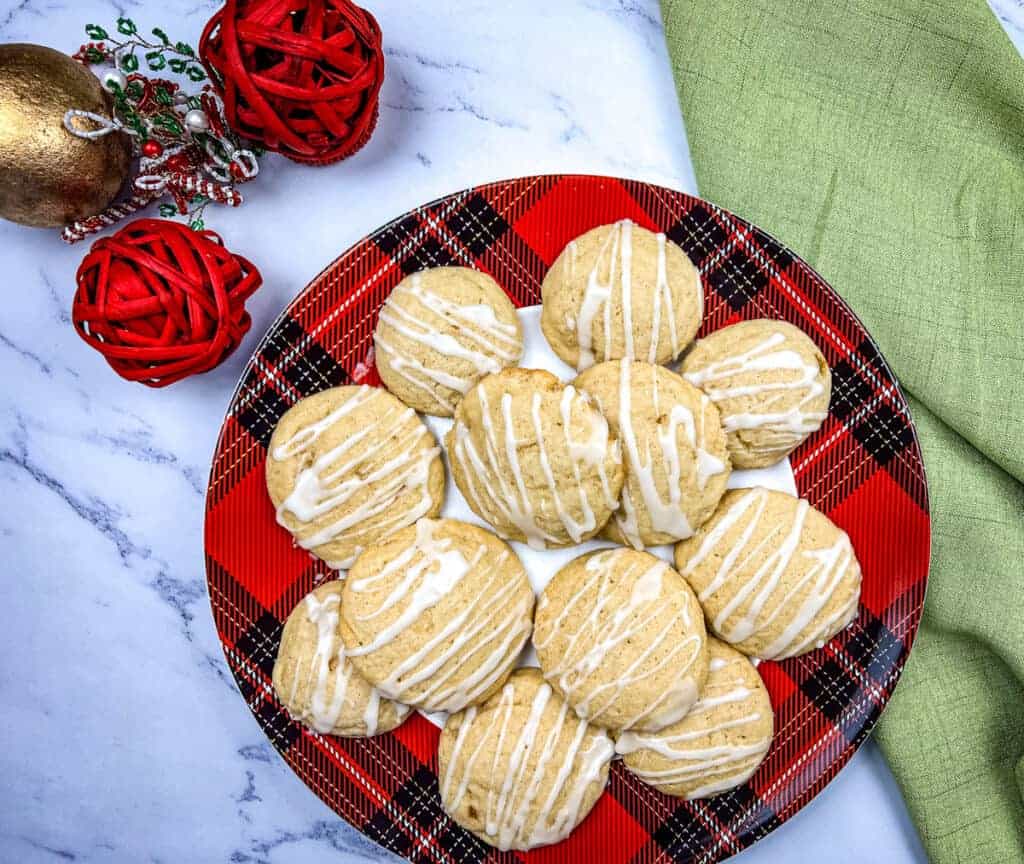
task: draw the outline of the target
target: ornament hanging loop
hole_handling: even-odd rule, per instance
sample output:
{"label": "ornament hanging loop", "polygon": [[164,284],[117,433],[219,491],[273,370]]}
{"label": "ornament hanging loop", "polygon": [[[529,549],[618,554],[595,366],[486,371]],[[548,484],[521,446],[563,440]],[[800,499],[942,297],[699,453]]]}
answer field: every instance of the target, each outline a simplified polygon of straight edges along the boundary
{"label": "ornament hanging loop", "polygon": [[[79,109],[70,109],[65,112],[63,119],[63,126],[71,134],[79,138],[90,140],[97,140],[113,132],[119,131],[132,135],[137,134],[135,130],[125,126],[115,118],[111,118],[92,112]],[[94,128],[82,128],[81,124],[74,121],[84,119],[94,124]]]}

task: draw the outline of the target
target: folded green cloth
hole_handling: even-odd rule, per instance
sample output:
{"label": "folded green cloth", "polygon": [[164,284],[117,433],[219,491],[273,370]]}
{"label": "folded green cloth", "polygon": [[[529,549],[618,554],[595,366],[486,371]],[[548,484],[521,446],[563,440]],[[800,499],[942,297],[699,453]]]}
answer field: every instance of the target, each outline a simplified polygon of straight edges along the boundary
{"label": "folded green cloth", "polygon": [[666,34],[701,194],[771,232],[814,265],[859,314],[907,390],[924,451],[932,505],[933,555],[923,624],[902,680],[876,731],[933,861],[1003,864],[1024,860],[1024,292],[1024,64],[982,0],[662,0]]}

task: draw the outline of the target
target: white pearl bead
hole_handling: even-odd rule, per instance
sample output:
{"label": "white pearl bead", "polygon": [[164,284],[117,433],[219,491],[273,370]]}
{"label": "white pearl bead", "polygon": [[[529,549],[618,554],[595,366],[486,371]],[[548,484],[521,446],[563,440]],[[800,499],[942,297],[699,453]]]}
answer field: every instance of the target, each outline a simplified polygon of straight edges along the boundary
{"label": "white pearl bead", "polygon": [[173,98],[173,103],[177,105],[181,105],[186,104],[189,98],[188,94],[180,90],[174,93]]}
{"label": "white pearl bead", "polygon": [[192,131],[201,132],[209,128],[209,122],[206,114],[202,110],[196,109],[191,109],[186,114],[184,120],[186,126]]}
{"label": "white pearl bead", "polygon": [[124,90],[127,85],[127,76],[119,70],[111,69],[102,75],[101,82],[105,90],[111,92],[115,89]]}

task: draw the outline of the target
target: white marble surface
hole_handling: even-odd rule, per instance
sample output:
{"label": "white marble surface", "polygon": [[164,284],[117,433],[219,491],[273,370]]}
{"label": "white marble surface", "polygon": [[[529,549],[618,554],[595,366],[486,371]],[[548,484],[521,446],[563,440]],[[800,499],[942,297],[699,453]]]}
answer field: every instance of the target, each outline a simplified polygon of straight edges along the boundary
{"label": "white marble surface", "polygon": [[1011,40],[1020,52],[1024,55],[1024,0],[988,0],[989,5],[993,12],[999,20]]}
{"label": "white marble surface", "polygon": [[[391,858],[331,813],[278,759],[240,698],[224,664],[208,608],[202,553],[203,496],[209,462],[224,409],[247,354],[276,313],[317,271],[363,234],[420,202],[485,180],[553,170],[628,175],[691,191],[695,186],[660,29],[656,0],[445,0],[371,0],[385,33],[389,63],[379,130],[362,154],[330,169],[305,168],[271,157],[242,210],[211,212],[210,221],[236,250],[258,262],[266,283],[249,305],[255,325],[242,350],[218,371],[159,392],[121,381],[76,337],[68,320],[74,273],[85,247],[67,248],[54,234],[0,223],[6,301],[0,308],[0,544],[6,566],[0,596],[6,619],[0,642],[0,860],[16,862],[359,862]],[[746,862],[844,861],[921,862],[925,859],[896,786],[878,752],[870,742],[822,795],[781,829],[739,857]],[[217,3],[212,0],[0,0],[0,41],[32,41],[74,51],[87,21],[110,25],[125,10],[143,27],[163,26],[172,36],[194,40]],[[1003,14],[1013,13],[1011,0],[993,0]]]}

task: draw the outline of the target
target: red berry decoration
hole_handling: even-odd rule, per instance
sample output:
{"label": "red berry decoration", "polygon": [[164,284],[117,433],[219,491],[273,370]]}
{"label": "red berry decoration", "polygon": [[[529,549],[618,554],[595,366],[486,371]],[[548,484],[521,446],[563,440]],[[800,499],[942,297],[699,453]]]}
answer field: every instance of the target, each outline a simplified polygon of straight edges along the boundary
{"label": "red berry decoration", "polygon": [[143,156],[150,158],[158,158],[163,152],[163,147],[160,142],[154,139],[148,139],[142,143],[140,150]]}
{"label": "red berry decoration", "polygon": [[228,251],[213,231],[194,231],[181,223],[157,219],[139,219],[110,236],[95,242],[79,268],[72,317],[81,338],[104,355],[111,367],[124,378],[159,388],[196,373],[209,371],[232,353],[250,327],[251,320],[243,305],[262,282],[260,274],[249,261]]}
{"label": "red berry decoration", "polygon": [[326,164],[350,156],[367,142],[376,123],[379,91],[383,80],[384,63],[380,28],[372,15],[348,0],[228,0],[206,25],[200,44],[200,57],[223,99],[227,124],[239,134],[302,164]]}

